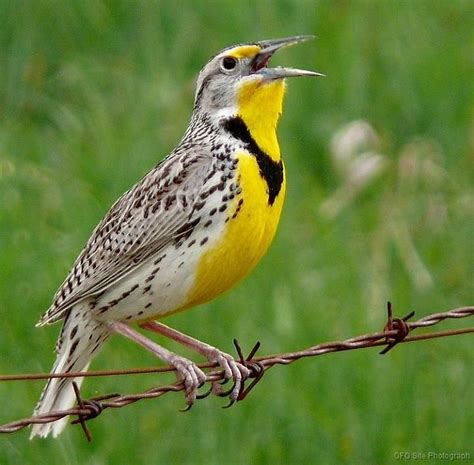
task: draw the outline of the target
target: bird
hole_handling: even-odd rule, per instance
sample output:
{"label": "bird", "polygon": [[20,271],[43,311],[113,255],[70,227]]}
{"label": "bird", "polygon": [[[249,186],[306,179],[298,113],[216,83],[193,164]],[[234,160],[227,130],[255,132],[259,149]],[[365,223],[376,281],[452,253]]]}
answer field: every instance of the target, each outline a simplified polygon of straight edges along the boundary
{"label": "bird", "polygon": [[[287,77],[322,76],[319,72],[286,67],[269,67],[269,62],[275,51],[311,39],[315,36],[300,35],[290,37],[239,44],[225,48],[212,57],[199,73],[190,123],[177,147],[138,182],[118,199],[95,229],[37,326],[47,325],[64,320],[56,346],[56,360],[50,373],[55,374],[86,371],[92,359],[111,335],[118,334],[138,343],[175,369],[179,380],[183,382],[186,404],[191,407],[196,399],[198,389],[206,380],[206,375],[194,362],[168,350],[145,336],[138,328],[158,333],[193,349],[221,368],[227,380],[234,380],[229,400],[235,401],[250,371],[227,353],[161,323],[163,317],[186,310],[211,300],[231,288],[248,274],[265,254],[276,232],[285,196],[286,178],[276,131],[281,113]],[[79,386],[84,378],[49,378],[33,414],[40,415],[71,408],[75,402],[73,380]],[[54,422],[33,425],[30,437],[57,437],[65,428],[67,419],[63,418]]]}

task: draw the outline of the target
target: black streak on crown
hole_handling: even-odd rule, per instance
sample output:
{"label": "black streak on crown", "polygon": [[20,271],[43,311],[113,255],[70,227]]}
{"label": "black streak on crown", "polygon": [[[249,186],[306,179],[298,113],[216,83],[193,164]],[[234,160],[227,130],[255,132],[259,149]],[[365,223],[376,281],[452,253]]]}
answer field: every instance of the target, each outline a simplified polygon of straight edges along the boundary
{"label": "black streak on crown", "polygon": [[227,131],[234,137],[244,143],[246,149],[250,153],[255,156],[259,169],[261,175],[266,182],[268,187],[268,201],[269,205],[273,205],[275,199],[280,192],[284,177],[283,172],[283,165],[281,160],[277,162],[273,160],[270,156],[261,149],[253,138],[248,128],[243,120],[238,116],[227,119],[223,123],[223,128]]}

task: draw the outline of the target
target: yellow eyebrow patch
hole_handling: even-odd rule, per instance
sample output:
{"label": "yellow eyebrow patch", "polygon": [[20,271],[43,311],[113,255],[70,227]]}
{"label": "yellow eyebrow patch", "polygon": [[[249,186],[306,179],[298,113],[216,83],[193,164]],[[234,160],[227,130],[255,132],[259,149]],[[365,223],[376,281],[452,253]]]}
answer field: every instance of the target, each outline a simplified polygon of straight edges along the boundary
{"label": "yellow eyebrow patch", "polygon": [[235,48],[228,51],[228,54],[233,56],[236,58],[246,58],[255,56],[260,51],[260,47],[256,45],[247,45],[243,46],[240,46]]}

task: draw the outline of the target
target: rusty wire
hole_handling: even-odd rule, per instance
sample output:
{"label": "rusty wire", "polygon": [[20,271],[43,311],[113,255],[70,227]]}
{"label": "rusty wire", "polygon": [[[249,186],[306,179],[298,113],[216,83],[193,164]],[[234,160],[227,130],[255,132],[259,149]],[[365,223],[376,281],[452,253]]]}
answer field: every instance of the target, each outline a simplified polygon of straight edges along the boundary
{"label": "rusty wire", "polygon": [[[393,318],[390,302],[388,304],[388,319],[383,331],[359,336],[341,341],[335,341],[319,344],[300,351],[255,357],[260,344],[256,344],[247,357],[243,356],[239,343],[234,338],[234,342],[240,361],[251,371],[249,376],[252,380],[248,386],[242,388],[237,400],[242,401],[254,386],[261,380],[266,370],[276,365],[286,365],[302,358],[318,356],[334,352],[381,346],[386,346],[379,354],[385,354],[397,344],[470,333],[474,333],[474,327],[442,331],[409,336],[412,330],[435,325],[447,319],[465,318],[474,315],[474,307],[463,307],[444,312],[432,314],[413,322],[407,322],[414,315],[414,311],[402,318]],[[184,390],[184,382],[178,381],[172,384],[155,387],[139,393],[123,395],[115,393],[89,399],[82,399],[77,385],[73,383],[78,405],[70,409],[52,412],[8,423],[0,426],[0,433],[12,433],[34,424],[52,422],[68,416],[78,417],[72,423],[81,425],[87,440],[91,441],[91,435],[85,422],[100,415],[105,409],[125,407],[140,400],[160,397],[169,392],[179,392]],[[173,367],[151,367],[125,370],[113,370],[89,372],[80,372],[52,375],[43,373],[37,374],[5,375],[0,376],[0,381],[34,380],[55,377],[102,376],[168,372],[175,371]],[[212,369],[207,373],[206,382],[224,381],[224,372],[214,364],[199,364],[198,367]],[[211,394],[212,388],[205,393],[198,396],[199,400]],[[223,396],[229,393],[217,394]]]}

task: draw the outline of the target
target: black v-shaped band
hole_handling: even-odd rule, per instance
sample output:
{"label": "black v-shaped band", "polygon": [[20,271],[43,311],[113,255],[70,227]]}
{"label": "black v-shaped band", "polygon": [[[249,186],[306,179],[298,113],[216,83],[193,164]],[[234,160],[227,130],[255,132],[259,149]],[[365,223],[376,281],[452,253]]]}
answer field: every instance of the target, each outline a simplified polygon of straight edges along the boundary
{"label": "black v-shaped band", "polygon": [[273,204],[280,191],[284,179],[283,164],[281,160],[277,162],[272,159],[269,155],[262,150],[252,136],[246,124],[240,117],[236,116],[225,120],[222,124],[224,129],[237,139],[245,144],[245,149],[250,153],[255,156],[259,169],[261,175],[267,184],[268,188],[268,200],[269,206]]}

